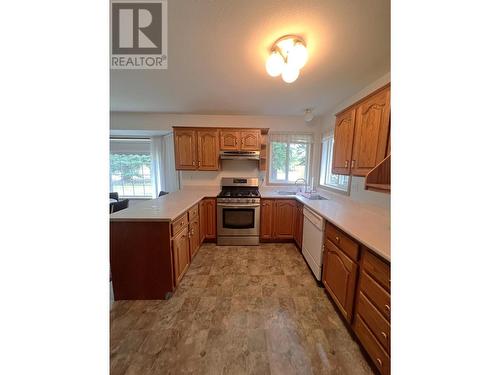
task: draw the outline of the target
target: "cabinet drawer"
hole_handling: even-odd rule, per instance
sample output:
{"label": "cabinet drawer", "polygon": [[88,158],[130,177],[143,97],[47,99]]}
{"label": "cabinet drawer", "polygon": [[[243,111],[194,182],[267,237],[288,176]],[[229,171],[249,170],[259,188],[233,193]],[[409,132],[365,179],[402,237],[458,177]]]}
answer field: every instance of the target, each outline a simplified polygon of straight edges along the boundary
{"label": "cabinet drawer", "polygon": [[387,321],[383,316],[367,298],[361,291],[358,296],[357,307],[357,313],[361,316],[368,327],[379,342],[386,351],[390,354],[390,325]]}
{"label": "cabinet drawer", "polygon": [[366,324],[360,316],[361,315],[356,314],[353,326],[354,331],[368,354],[372,359],[375,365],[378,369],[382,375],[388,375],[390,372],[390,360],[388,354],[384,350],[370,331]]}
{"label": "cabinet drawer", "polygon": [[347,255],[356,262],[358,260],[359,252],[359,245],[354,241],[328,222],[327,223],[325,229],[326,237],[329,239]]}
{"label": "cabinet drawer", "polygon": [[362,269],[386,289],[390,292],[390,266],[379,258],[370,252],[365,250],[363,253],[362,265]]}
{"label": "cabinet drawer", "polygon": [[188,224],[188,216],[186,211],[185,213],[184,213],[172,222],[172,235],[174,236],[184,227]]}
{"label": "cabinet drawer", "polygon": [[390,294],[384,289],[367,274],[362,270],[360,277],[359,285],[359,289],[369,300],[382,314],[384,317],[390,321]]}
{"label": "cabinet drawer", "polygon": [[199,217],[199,213],[198,204],[197,204],[193,206],[188,210],[188,213],[189,221],[191,221],[196,218]]}

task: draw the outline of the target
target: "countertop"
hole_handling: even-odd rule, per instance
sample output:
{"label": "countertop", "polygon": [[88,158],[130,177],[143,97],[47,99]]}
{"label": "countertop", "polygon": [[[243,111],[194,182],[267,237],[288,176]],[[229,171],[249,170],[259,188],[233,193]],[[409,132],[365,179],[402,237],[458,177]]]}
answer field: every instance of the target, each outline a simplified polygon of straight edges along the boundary
{"label": "countertop", "polygon": [[[320,194],[328,198],[328,200],[311,200],[299,195],[281,195],[277,193],[277,188],[272,189],[267,187],[260,190],[262,198],[296,199],[321,216],[385,259],[390,261],[390,212],[374,205],[357,202],[339,194],[331,194],[320,192]],[[179,191],[168,194],[159,198],[137,203],[124,210],[119,211],[110,215],[110,221],[171,221],[205,197],[216,197],[220,191],[220,187],[212,186],[188,186]]]}
{"label": "countertop", "polygon": [[205,197],[216,197],[220,191],[220,187],[213,186],[209,187],[205,186],[195,187],[186,187],[179,191],[170,193],[161,197],[134,204],[125,209],[110,215],[110,221],[171,221],[177,217]]}
{"label": "countertop", "polygon": [[295,199],[330,222],[385,259],[390,261],[390,240],[391,236],[390,225],[390,213],[389,211],[373,205],[358,202],[338,194],[318,192],[329,200],[311,200],[299,195],[284,195],[278,194],[276,189],[263,188],[259,190],[262,198],[280,198]]}

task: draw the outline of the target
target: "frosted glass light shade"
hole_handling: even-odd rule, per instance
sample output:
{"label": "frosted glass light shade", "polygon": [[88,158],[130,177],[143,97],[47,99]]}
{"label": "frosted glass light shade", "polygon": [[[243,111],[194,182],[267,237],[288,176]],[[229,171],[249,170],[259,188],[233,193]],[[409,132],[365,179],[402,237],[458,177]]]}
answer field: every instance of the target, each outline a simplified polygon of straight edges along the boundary
{"label": "frosted glass light shade", "polygon": [[272,52],[270,56],[268,58],[266,64],[266,70],[268,74],[272,77],[276,77],[280,75],[283,71],[285,62],[284,61],[282,56],[277,52]]}
{"label": "frosted glass light shade", "polygon": [[282,76],[283,81],[287,83],[291,83],[295,81],[298,78],[299,74],[299,70],[294,66],[289,65],[291,64],[286,64],[283,69]]}
{"label": "frosted glass light shade", "polygon": [[295,44],[293,48],[289,51],[287,59],[287,64],[291,65],[298,69],[301,69],[306,63],[308,59],[308,54],[307,49],[301,42]]}

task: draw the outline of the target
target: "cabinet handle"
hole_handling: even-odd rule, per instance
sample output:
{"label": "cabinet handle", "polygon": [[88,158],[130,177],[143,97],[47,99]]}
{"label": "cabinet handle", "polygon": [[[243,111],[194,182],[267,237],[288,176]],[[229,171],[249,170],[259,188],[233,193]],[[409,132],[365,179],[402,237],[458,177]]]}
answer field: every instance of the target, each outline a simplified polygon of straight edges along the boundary
{"label": "cabinet handle", "polygon": [[377,358],[376,360],[380,367],[381,365],[382,367],[382,362],[380,358]]}
{"label": "cabinet handle", "polygon": [[387,340],[387,334],[383,331],[382,330],[381,334],[385,340],[386,338]]}
{"label": "cabinet handle", "polygon": [[386,310],[390,312],[390,306],[386,304],[385,306],[384,306]]}
{"label": "cabinet handle", "polygon": [[340,242],[340,238],[337,236],[336,235],[335,239],[337,242],[338,244]]}
{"label": "cabinet handle", "polygon": [[195,166],[195,161],[194,162],[193,160],[192,165]]}
{"label": "cabinet handle", "polygon": [[351,163],[351,168],[354,168],[355,164],[355,160],[352,160]]}
{"label": "cabinet handle", "polygon": [[201,161],[198,161],[198,167],[200,167],[201,163]]}
{"label": "cabinet handle", "polygon": [[347,168],[348,166],[348,160],[345,160],[344,167]]}

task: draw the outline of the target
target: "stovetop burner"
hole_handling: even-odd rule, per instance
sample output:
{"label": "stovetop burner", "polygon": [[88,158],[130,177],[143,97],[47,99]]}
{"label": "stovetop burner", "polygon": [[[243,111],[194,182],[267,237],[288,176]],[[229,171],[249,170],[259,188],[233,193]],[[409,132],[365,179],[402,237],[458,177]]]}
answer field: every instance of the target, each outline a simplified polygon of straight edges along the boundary
{"label": "stovetop burner", "polygon": [[259,198],[260,194],[257,188],[249,188],[235,187],[229,188],[225,187],[217,197],[232,198]]}

